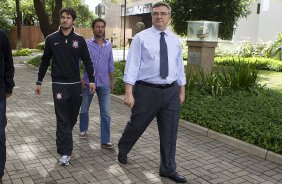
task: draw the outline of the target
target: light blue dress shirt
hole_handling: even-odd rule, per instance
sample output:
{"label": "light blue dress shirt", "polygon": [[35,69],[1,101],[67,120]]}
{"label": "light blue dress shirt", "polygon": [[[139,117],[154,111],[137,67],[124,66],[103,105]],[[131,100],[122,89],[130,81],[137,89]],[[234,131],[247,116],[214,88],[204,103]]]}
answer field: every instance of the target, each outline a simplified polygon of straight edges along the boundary
{"label": "light blue dress shirt", "polygon": [[178,85],[182,86],[186,84],[186,76],[184,70],[184,65],[182,53],[182,47],[177,35],[167,29],[165,31],[165,39],[167,44],[168,50],[168,75],[166,79],[162,79],[160,75],[160,31],[153,26],[135,35],[133,39],[128,53],[124,75],[123,79],[125,83],[133,85],[136,83],[134,82],[141,80],[149,83],[160,84],[169,84],[177,80]]}

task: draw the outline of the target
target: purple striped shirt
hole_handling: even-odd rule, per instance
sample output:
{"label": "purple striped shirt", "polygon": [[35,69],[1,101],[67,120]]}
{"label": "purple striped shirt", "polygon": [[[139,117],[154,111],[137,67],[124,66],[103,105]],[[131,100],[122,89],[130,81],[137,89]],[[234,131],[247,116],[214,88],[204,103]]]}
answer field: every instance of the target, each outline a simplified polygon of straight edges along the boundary
{"label": "purple striped shirt", "polygon": [[[111,43],[104,38],[104,42],[102,46],[100,46],[94,37],[93,38],[86,40],[92,63],[93,63],[94,69],[95,82],[96,86],[106,86],[110,85],[109,74],[114,72],[114,67],[113,58],[112,47]],[[84,81],[88,84],[89,80],[85,71],[84,72],[84,78],[83,76]]]}

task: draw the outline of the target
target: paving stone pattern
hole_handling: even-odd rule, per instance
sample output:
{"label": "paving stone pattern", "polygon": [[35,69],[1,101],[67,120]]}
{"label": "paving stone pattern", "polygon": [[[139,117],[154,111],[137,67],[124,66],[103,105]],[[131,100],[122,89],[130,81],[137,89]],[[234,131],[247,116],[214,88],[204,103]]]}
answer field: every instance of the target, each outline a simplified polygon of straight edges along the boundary
{"label": "paving stone pattern", "polygon": [[[90,128],[87,139],[83,140],[79,139],[79,127],[77,123],[73,131],[74,149],[69,166],[63,167],[58,164],[59,156],[56,152],[55,138],[56,130],[56,123],[51,92],[50,74],[47,73],[44,81],[42,94],[38,97],[34,93],[35,81],[37,77],[37,68],[15,61],[16,73],[15,80],[16,86],[12,97],[8,99],[7,113],[8,123],[6,130],[7,136],[7,159],[4,180],[4,184],[30,184],[34,183],[59,184],[64,183],[77,184],[90,183],[94,184],[145,183],[175,183],[168,179],[160,177],[158,173],[159,161],[159,142],[157,126],[155,121],[150,125],[129,154],[128,165],[120,165],[117,160],[117,148],[110,150],[100,149],[99,114],[97,96],[94,97],[90,112]],[[186,176],[190,184],[215,184],[219,183],[230,184],[263,184],[282,183],[282,166],[265,160],[209,138],[188,130],[183,127],[179,127],[177,147],[177,159],[179,173]],[[130,115],[130,109],[118,100],[112,96],[111,107],[112,120],[111,131],[112,142],[116,145]]]}

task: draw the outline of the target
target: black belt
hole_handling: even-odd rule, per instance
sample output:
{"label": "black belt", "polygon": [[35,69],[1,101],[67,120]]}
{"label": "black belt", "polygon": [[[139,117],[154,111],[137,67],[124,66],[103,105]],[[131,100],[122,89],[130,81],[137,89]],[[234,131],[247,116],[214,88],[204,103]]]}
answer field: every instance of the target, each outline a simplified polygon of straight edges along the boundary
{"label": "black belt", "polygon": [[170,84],[155,84],[142,81],[136,81],[136,83],[142,85],[150,87],[164,89],[172,87],[174,85],[175,81]]}

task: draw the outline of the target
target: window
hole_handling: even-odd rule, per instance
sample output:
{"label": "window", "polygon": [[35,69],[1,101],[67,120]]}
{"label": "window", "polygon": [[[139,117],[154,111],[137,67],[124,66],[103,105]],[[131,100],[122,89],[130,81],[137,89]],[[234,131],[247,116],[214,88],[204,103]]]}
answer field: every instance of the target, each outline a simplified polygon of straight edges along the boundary
{"label": "window", "polygon": [[258,3],[257,6],[257,14],[260,14],[260,3]]}

